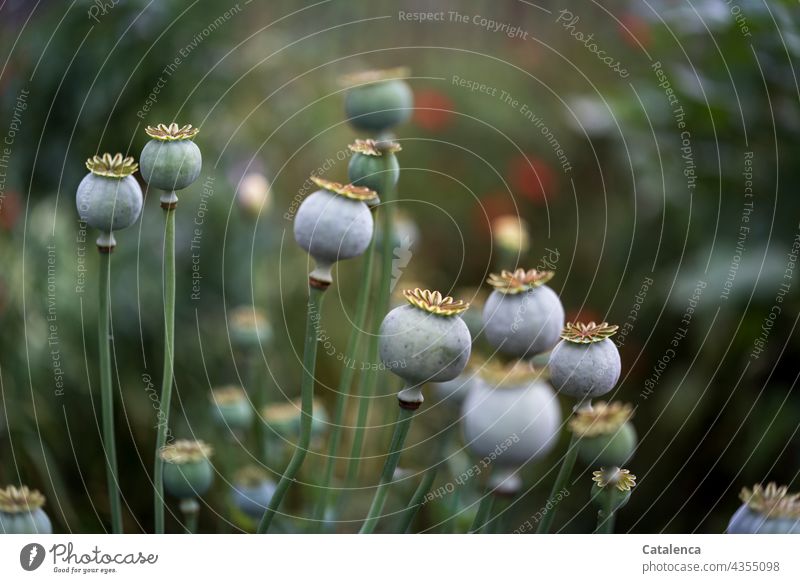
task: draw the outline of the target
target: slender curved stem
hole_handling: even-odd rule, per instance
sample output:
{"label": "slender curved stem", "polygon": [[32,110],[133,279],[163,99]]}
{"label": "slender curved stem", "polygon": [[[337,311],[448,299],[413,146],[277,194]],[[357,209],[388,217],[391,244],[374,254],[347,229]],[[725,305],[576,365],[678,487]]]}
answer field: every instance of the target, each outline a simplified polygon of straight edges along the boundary
{"label": "slender curved stem", "polygon": [[493,492],[487,491],[483,495],[477,512],[469,531],[470,534],[479,534],[483,528],[487,523],[491,514],[493,505],[495,500],[495,496]]}
{"label": "slender curved stem", "polygon": [[[579,438],[576,432],[572,432],[568,448],[563,460],[555,482],[549,496],[548,501],[556,499],[560,491],[565,488],[574,467],[577,457],[579,447]],[[547,533],[549,530],[556,512],[555,505],[550,512],[545,513],[538,525],[537,532],[539,534]]]}
{"label": "slender curved stem", "polygon": [[378,487],[376,491],[367,517],[361,529],[360,534],[373,533],[382,512],[389,487],[392,481],[400,456],[415,410],[400,406],[398,416],[387,458],[385,462]]}
{"label": "slender curved stem", "polygon": [[369,302],[369,291],[371,284],[374,259],[375,240],[373,237],[366,254],[361,281],[358,294],[356,311],[345,354],[344,365],[338,386],[332,424],[329,439],[328,455],[321,484],[321,489],[314,514],[314,519],[319,526],[324,521],[327,509],[330,492],[330,487],[341,441],[344,418],[345,404],[351,388],[356,369],[356,362],[367,317],[367,309]]}
{"label": "slender curved stem", "polygon": [[437,463],[426,470],[420,483],[414,493],[408,506],[403,512],[400,518],[398,529],[398,533],[406,533],[410,528],[414,519],[423,503],[425,495],[429,492],[438,471],[439,464]]}
{"label": "slender curved stem", "polygon": [[159,411],[154,470],[154,494],[155,530],[157,534],[164,534],[164,528],[163,461],[160,456],[160,452],[166,443],[169,426],[169,416],[174,376],[174,330],[175,308],[175,208],[165,208],[165,232],[163,254],[164,334],[164,356],[162,382],[162,391]]}
{"label": "slender curved stem", "polygon": [[184,530],[185,534],[194,534],[198,532],[199,513],[200,507],[196,499],[192,498],[181,500],[180,509],[184,517]]}
{"label": "slender curved stem", "polygon": [[[379,330],[383,317],[387,313],[391,291],[394,234],[393,213],[394,186],[391,179],[391,172],[385,172],[384,189],[381,193],[380,215],[381,219],[381,268],[368,345],[366,363],[370,365],[378,360]],[[359,402],[358,403],[357,418],[346,476],[346,488],[353,488],[357,480],[370,404],[375,391],[379,372],[376,367],[370,367],[361,377],[358,389]]]}
{"label": "slender curved stem", "polygon": [[103,442],[106,458],[106,465],[107,483],[110,506],[113,533],[122,533],[122,517],[120,491],[118,480],[118,469],[114,422],[114,398],[112,384],[112,374],[110,348],[110,314],[109,310],[110,296],[110,259],[111,253],[110,249],[100,252],[99,311],[98,325],[101,399],[102,412]]}
{"label": "slender curved stem", "polygon": [[507,510],[512,499],[512,497],[507,495],[501,496],[495,495],[496,500],[493,506],[492,516],[490,516],[488,520],[486,532],[494,534],[503,533],[505,512]]}
{"label": "slender curved stem", "polygon": [[444,457],[452,434],[457,423],[454,423],[441,432],[436,449],[432,465],[426,471],[408,506],[403,512],[400,518],[398,532],[403,533],[407,532],[411,526],[414,519],[423,504],[425,496],[430,489],[434,481],[440,467],[445,461]]}
{"label": "slender curved stem", "polygon": [[259,352],[249,347],[246,353],[248,372],[248,381],[252,391],[255,413],[253,422],[254,426],[253,437],[256,441],[256,446],[255,451],[258,459],[262,464],[266,465],[268,460],[268,437],[266,425],[262,416],[265,407],[267,403],[267,387],[260,374],[260,366]]}
{"label": "slender curved stem", "polygon": [[313,414],[313,402],[317,348],[318,322],[321,315],[321,308],[325,290],[311,285],[309,295],[305,337],[303,364],[303,376],[301,388],[301,427],[299,440],[291,459],[278,484],[258,527],[257,532],[262,535],[268,531],[280,504],[303,463],[310,445]]}
{"label": "slender curved stem", "polygon": [[607,494],[605,495],[606,499],[602,510],[598,511],[598,518],[595,533],[604,534],[612,534],[614,530],[615,516],[613,509],[613,497]]}
{"label": "slender curved stem", "polygon": [[449,534],[453,533],[457,520],[457,515],[460,504],[461,489],[456,487],[450,495],[450,499],[447,504],[446,509],[446,515],[449,517],[443,521],[440,531],[441,534]]}

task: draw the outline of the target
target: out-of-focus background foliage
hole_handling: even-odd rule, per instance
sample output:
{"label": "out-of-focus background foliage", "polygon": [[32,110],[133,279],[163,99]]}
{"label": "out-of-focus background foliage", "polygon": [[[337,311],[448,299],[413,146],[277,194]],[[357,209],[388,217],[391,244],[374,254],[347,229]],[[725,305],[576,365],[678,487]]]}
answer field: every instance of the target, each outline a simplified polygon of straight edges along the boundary
{"label": "out-of-focus background foliage", "polygon": [[[399,208],[418,233],[397,289],[416,283],[445,291],[480,286],[498,261],[489,226],[495,216],[518,212],[531,227],[531,249],[520,264],[532,267],[556,252],[556,288],[570,317],[631,324],[619,338],[624,370],[615,398],[634,403],[641,443],[629,467],[641,479],[631,502],[618,516],[618,531],[722,532],[742,486],[768,480],[800,485],[797,307],[800,278],[788,254],[800,230],[798,73],[794,66],[800,53],[797,3],[777,0],[683,0],[576,2],[333,1],[163,1],[73,2],[7,0],[0,5],[0,194],[0,381],[0,483],[27,483],[45,492],[56,531],[100,531],[108,521],[98,417],[96,350],[97,260],[92,232],[80,237],[73,196],[90,154],[121,151],[139,157],[146,125],[174,121],[196,124],[205,165],[199,181],[182,194],[178,212],[177,396],[171,427],[174,435],[205,438],[216,446],[219,476],[201,519],[205,532],[230,530],[225,470],[251,461],[244,445],[235,445],[211,422],[209,387],[246,381],[240,356],[231,348],[225,310],[253,302],[267,311],[274,331],[261,364],[277,402],[298,396],[307,264],[284,216],[310,172],[346,179],[346,145],[357,136],[344,120],[339,75],[363,69],[408,65],[417,108],[410,122],[396,131],[403,145]],[[149,484],[156,420],[147,380],[158,388],[162,360],[161,275],[162,218],[156,197],[149,194],[140,224],[120,234],[112,265],[114,353],[119,400],[117,422],[127,530],[152,529]],[[385,374],[372,408],[359,495],[349,496],[343,519],[363,517],[386,448],[397,383]],[[432,405],[422,412],[401,463],[411,476],[392,490],[389,511],[405,503],[430,459],[425,439],[457,414]],[[361,265],[356,260],[342,264],[324,310],[323,326],[340,352],[346,343]],[[526,491],[505,520],[511,531],[544,504],[565,441],[546,459],[524,469]],[[579,468],[571,496],[563,501],[555,526],[566,532],[588,532],[595,522],[588,498],[590,468]],[[237,183],[248,172],[262,173],[270,182],[268,206],[250,215],[236,203]],[[329,408],[341,367],[337,358],[320,354],[318,394]],[[447,498],[426,504],[414,528],[436,530],[453,510]],[[292,489],[289,513],[307,517],[314,489]],[[588,35],[628,72],[623,76],[604,64],[575,33]],[[465,485],[458,522],[469,525],[480,483]],[[521,27],[516,39],[474,23],[475,15]],[[444,11],[444,21],[420,23],[401,19],[399,11]],[[438,486],[470,464],[462,451],[440,475]],[[309,456],[301,480],[314,482],[325,457]],[[475,93],[453,81],[456,76],[497,90]],[[271,470],[281,471],[288,448],[276,448]],[[193,263],[199,276],[199,299],[192,299]],[[284,530],[303,529],[301,520],[284,519]],[[681,328],[688,329],[673,353],[667,351]],[[754,358],[754,341],[766,334],[763,352]],[[468,16],[468,23],[449,21],[450,10]],[[562,8],[580,18],[567,28]],[[781,304],[776,300],[781,283],[790,286]],[[745,198],[746,180],[752,180],[753,198]],[[689,326],[680,321],[694,307]]]}

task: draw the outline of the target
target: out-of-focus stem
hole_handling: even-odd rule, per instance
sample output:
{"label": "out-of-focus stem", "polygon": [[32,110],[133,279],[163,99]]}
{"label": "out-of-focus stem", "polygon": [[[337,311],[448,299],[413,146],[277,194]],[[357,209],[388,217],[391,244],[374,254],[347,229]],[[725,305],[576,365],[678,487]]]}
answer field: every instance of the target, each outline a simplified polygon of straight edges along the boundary
{"label": "out-of-focus stem", "polygon": [[298,443],[288,465],[279,482],[259,525],[257,532],[262,534],[267,532],[282,501],[289,487],[293,483],[298,472],[304,461],[310,445],[312,429],[315,370],[317,350],[317,322],[321,316],[321,309],[325,288],[316,286],[312,283],[310,287],[306,325],[303,364],[303,376],[301,388],[301,428]]}

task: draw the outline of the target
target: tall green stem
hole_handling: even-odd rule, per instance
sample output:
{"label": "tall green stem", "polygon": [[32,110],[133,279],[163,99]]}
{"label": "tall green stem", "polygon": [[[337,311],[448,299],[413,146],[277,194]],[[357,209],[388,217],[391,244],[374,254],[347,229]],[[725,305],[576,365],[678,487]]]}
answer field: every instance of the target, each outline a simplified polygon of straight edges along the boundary
{"label": "tall green stem", "polygon": [[374,532],[384,506],[389,487],[392,481],[400,456],[415,410],[400,406],[398,416],[387,458],[385,462],[378,487],[376,491],[367,517],[360,531],[361,535]]}
{"label": "tall green stem", "polygon": [[253,422],[254,426],[253,438],[256,440],[256,447],[254,451],[257,452],[258,459],[262,464],[266,465],[268,461],[268,435],[266,425],[263,418],[263,412],[267,402],[267,388],[260,373],[260,361],[259,357],[260,353],[250,347],[246,352],[248,371],[248,382],[251,388],[255,413]]}
{"label": "tall green stem", "polygon": [[488,521],[491,513],[495,498],[495,494],[490,491],[486,491],[483,495],[478,510],[471,526],[469,532],[473,534],[479,534]]}
{"label": "tall green stem", "polygon": [[169,415],[173,384],[174,362],[175,281],[176,277],[175,260],[175,204],[167,205],[162,204],[165,211],[165,232],[163,252],[164,337],[164,356],[162,380],[162,390],[159,414],[155,456],[154,475],[155,496],[154,496],[155,530],[156,534],[164,534],[163,461],[160,456],[161,449],[165,446],[169,427]]}
{"label": "tall green stem", "polygon": [[[561,490],[565,488],[576,462],[579,447],[579,438],[576,432],[572,432],[571,437],[567,451],[563,459],[561,467],[557,476],[556,481],[551,490],[548,502],[556,499]],[[537,532],[539,534],[547,533],[549,530],[555,515],[557,508],[554,506],[549,512],[545,513],[538,525]]]}
{"label": "tall green stem", "polygon": [[193,534],[197,533],[198,527],[200,506],[196,499],[192,498],[188,498],[181,501],[180,505],[180,509],[184,517],[184,530],[185,534]]}
{"label": "tall green stem", "polygon": [[415,491],[409,504],[401,516],[398,527],[398,533],[406,533],[410,528],[414,519],[422,505],[425,497],[431,488],[436,476],[438,470],[439,464],[437,463],[426,470],[420,483]]}
{"label": "tall green stem", "polygon": [[598,518],[595,533],[606,534],[612,534],[614,530],[615,516],[613,509],[614,501],[614,497],[610,495],[605,495],[605,502],[602,510],[598,511]]}
{"label": "tall green stem", "polygon": [[317,347],[318,323],[321,316],[321,311],[324,289],[312,285],[310,288],[306,326],[303,363],[303,376],[301,388],[301,428],[298,443],[290,461],[279,482],[267,508],[259,524],[257,532],[262,534],[267,532],[282,501],[291,483],[295,481],[296,476],[305,458],[310,445],[313,413],[313,403]]}
{"label": "tall green stem", "polygon": [[110,296],[110,260],[112,247],[100,249],[99,313],[98,325],[101,399],[102,412],[103,442],[106,458],[107,485],[110,503],[112,526],[112,533],[122,533],[122,517],[120,491],[118,480],[118,469],[114,422],[114,400],[112,384],[112,374],[110,348],[110,310],[109,306]]}
{"label": "tall green stem", "polygon": [[438,472],[439,467],[444,463],[444,459],[450,439],[450,437],[457,424],[454,423],[441,432],[432,464],[426,471],[421,481],[413,495],[408,507],[404,511],[400,518],[398,530],[399,533],[404,533],[408,531],[415,517],[423,504],[425,496],[430,489]]}
{"label": "tall green stem", "polygon": [[[378,360],[379,329],[384,315],[387,314],[391,290],[394,233],[393,212],[394,187],[390,171],[385,172],[384,189],[381,195],[380,213],[381,217],[381,264],[379,281],[367,351],[366,363],[370,365]],[[359,398],[356,423],[346,476],[346,488],[353,488],[357,480],[370,404],[376,387],[379,372],[376,367],[371,366],[361,376],[358,389]]]}
{"label": "tall green stem", "polygon": [[314,520],[319,524],[324,521],[330,493],[330,487],[341,441],[344,418],[345,406],[355,374],[357,357],[366,320],[369,295],[369,290],[371,286],[374,257],[375,242],[374,237],[368,248],[364,262],[364,267],[358,294],[356,311],[345,354],[344,365],[338,386],[335,404],[333,420],[329,440],[328,455],[320,488],[321,488],[314,515]]}

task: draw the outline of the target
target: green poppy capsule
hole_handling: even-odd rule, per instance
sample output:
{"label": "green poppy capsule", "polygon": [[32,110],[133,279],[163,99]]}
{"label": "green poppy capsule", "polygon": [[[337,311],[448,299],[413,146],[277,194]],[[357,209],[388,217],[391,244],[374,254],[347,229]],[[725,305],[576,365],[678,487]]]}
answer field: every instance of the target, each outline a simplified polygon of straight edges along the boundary
{"label": "green poppy capsule", "polygon": [[149,126],[144,130],[152,138],[145,146],[140,157],[140,161],[142,176],[149,185],[162,190],[172,192],[184,189],[193,183],[199,176],[202,166],[202,157],[199,147],[191,140],[199,133],[199,128],[193,128],[190,124],[179,127],[175,122],[169,125],[161,124],[154,127]]}
{"label": "green poppy capsule", "polygon": [[404,122],[410,118],[413,108],[413,92],[404,79],[409,76],[409,71],[405,67],[380,71],[367,71],[343,77],[341,81],[348,88],[345,97],[345,110],[348,120],[354,128],[376,135]]}
{"label": "green poppy capsule", "polygon": [[213,481],[213,470],[209,458],[212,453],[212,448],[203,441],[195,440],[178,440],[166,446],[160,451],[160,456],[164,463],[164,488],[171,495],[180,499],[200,497],[207,493]]}
{"label": "green poppy capsule", "polygon": [[38,490],[31,490],[26,486],[17,487],[9,486],[4,489],[0,489],[0,534],[52,534],[52,525],[50,519],[44,511],[45,498]]}

